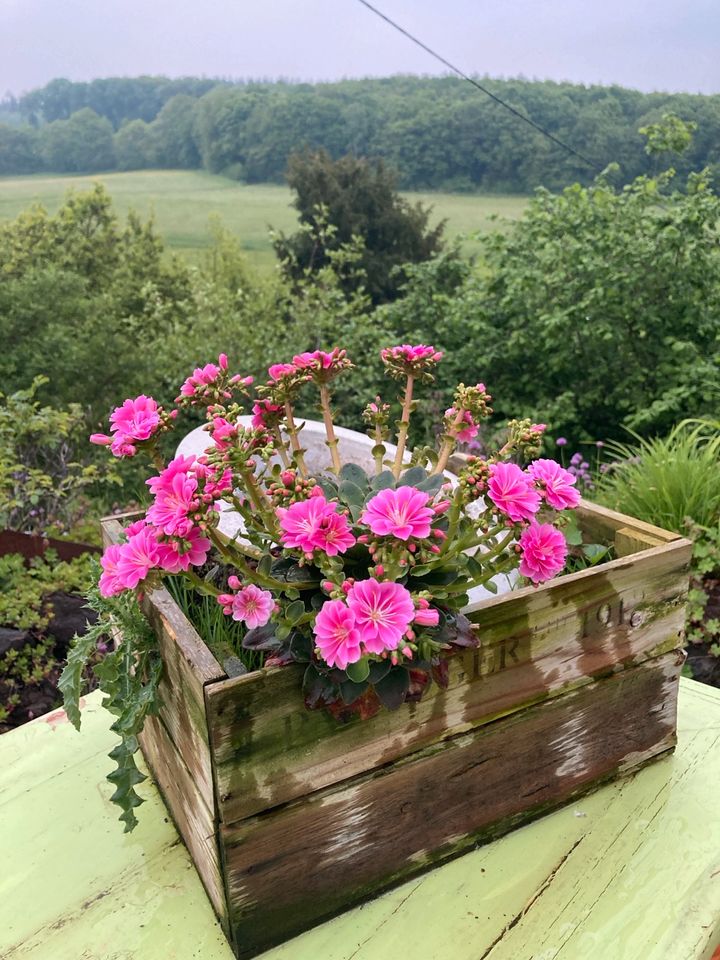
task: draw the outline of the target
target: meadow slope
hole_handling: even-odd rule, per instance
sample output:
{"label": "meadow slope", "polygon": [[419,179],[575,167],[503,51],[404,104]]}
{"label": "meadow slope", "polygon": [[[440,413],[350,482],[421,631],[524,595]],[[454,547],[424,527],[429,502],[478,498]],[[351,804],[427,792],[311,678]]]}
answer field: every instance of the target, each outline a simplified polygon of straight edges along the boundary
{"label": "meadow slope", "polygon": [[[244,185],[229,179],[199,171],[151,171],[82,175],[42,175],[0,178],[0,222],[13,218],[33,203],[40,203],[52,212],[57,208],[68,190],[84,190],[101,181],[106,187],[122,215],[132,208],[144,217],[154,214],[159,230],[170,248],[191,260],[196,260],[211,241],[209,217],[219,216],[223,224],[238,237],[251,262],[262,268],[270,268],[274,259],[268,233],[271,226],[284,231],[292,230],[297,222],[288,187],[274,184]],[[487,231],[492,225],[492,215],[513,219],[519,217],[528,201],[526,197],[438,193],[406,193],[407,199],[420,201],[433,207],[432,222],[447,219],[446,236]],[[469,254],[477,246],[470,240],[463,246]]]}

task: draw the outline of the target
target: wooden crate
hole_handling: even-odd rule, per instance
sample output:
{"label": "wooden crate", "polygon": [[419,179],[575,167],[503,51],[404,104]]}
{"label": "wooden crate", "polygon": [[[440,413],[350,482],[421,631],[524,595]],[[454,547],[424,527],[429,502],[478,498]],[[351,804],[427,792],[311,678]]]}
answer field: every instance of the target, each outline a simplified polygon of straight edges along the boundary
{"label": "wooden crate", "polygon": [[[480,646],[451,660],[448,689],[431,687],[420,702],[341,725],[324,712],[305,710],[300,692],[303,667],[270,668],[230,680],[164,588],[146,597],[146,612],[155,627],[165,664],[160,715],[147,723],[140,744],[238,958],[248,958],[429,867],[499,835],[673,748],[675,741],[677,695],[691,544],[681,537],[583,501],[577,516],[587,542],[614,542],[617,560],[476,604],[467,613],[478,625]],[[122,529],[116,518],[103,523],[106,542],[116,542]]]}

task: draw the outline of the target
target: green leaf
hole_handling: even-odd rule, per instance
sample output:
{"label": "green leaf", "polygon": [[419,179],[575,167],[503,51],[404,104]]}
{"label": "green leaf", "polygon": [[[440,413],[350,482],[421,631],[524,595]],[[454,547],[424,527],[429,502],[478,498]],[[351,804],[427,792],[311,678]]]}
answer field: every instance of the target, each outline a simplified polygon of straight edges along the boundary
{"label": "green leaf", "polygon": [[260,575],[266,577],[270,575],[272,564],[272,558],[269,554],[265,554],[258,563],[257,570]]}
{"label": "green leaf", "polygon": [[341,480],[350,482],[364,489],[368,486],[368,476],[362,468],[356,464],[349,462],[342,465],[340,476]]}
{"label": "green leaf", "polygon": [[417,487],[429,478],[427,472],[423,467],[416,466],[409,469],[403,473],[398,481],[398,486],[406,486],[408,485]]}
{"label": "green leaf", "polygon": [[360,683],[368,679],[370,671],[370,663],[366,656],[354,663],[349,663],[345,671],[349,679],[356,683]]}
{"label": "green leaf", "polygon": [[83,682],[83,673],[91,656],[96,649],[97,641],[96,630],[90,630],[82,636],[75,635],[68,653],[68,659],[58,681],[58,688],[63,696],[63,705],[68,718],[76,729],[80,731],[81,721],[79,701],[82,694]]}
{"label": "green leaf", "polygon": [[296,600],[288,605],[285,611],[285,617],[291,624],[295,624],[305,613],[305,603],[301,600]]}
{"label": "green leaf", "polygon": [[371,490],[375,492],[385,489],[394,488],[395,484],[395,480],[393,472],[389,470],[384,470],[379,474],[371,478],[370,483]]}
{"label": "green leaf", "polygon": [[403,667],[394,667],[384,677],[375,684],[375,690],[379,698],[385,707],[390,710],[398,709],[404,701],[409,685],[409,674]]}
{"label": "green leaf", "polygon": [[445,477],[441,474],[435,474],[428,477],[420,483],[416,484],[417,489],[433,494],[440,490],[443,484],[447,482]]}
{"label": "green leaf", "polygon": [[350,505],[364,505],[366,495],[365,490],[360,488],[357,484],[349,480],[343,480],[340,485],[339,492],[343,501]]}

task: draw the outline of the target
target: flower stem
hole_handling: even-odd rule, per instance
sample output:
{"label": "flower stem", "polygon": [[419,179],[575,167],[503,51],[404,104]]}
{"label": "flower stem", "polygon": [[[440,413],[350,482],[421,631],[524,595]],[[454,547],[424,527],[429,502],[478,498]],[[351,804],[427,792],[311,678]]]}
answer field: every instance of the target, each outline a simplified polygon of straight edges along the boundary
{"label": "flower stem", "polygon": [[287,448],[285,443],[283,440],[279,427],[277,427],[272,430],[272,434],[274,438],[277,451],[283,464],[286,468],[290,468],[291,464],[287,452]]}
{"label": "flower stem", "polygon": [[400,425],[397,436],[397,449],[393,466],[393,473],[396,480],[399,478],[402,466],[410,420],[413,392],[414,376],[408,375],[404,394]]}
{"label": "flower stem", "polygon": [[465,411],[460,407],[449,430],[446,434],[439,454],[438,461],[432,472],[433,476],[439,474],[445,470],[448,460],[456,445],[456,437],[457,431],[463,421]]}
{"label": "flower stem", "polygon": [[334,473],[339,476],[341,469],[341,463],[338,450],[338,441],[334,431],[334,427],[330,405],[330,393],[327,384],[319,384],[321,406],[327,438],[326,443],[330,451],[332,460],[332,468]]}
{"label": "flower stem", "polygon": [[375,472],[376,476],[382,473],[384,465],[383,463],[386,452],[384,444],[382,427],[380,425],[376,425],[375,430],[375,446],[383,448],[374,454],[375,460]]}
{"label": "flower stem", "polygon": [[193,585],[197,591],[204,595],[212,596],[216,597],[220,595],[220,591],[207,581],[202,578],[193,571],[189,569],[186,571],[182,571],[181,575]]}
{"label": "flower stem", "polygon": [[307,478],[309,474],[305,463],[296,425],[295,425],[292,406],[289,400],[285,400],[285,410],[287,431],[290,437],[291,445],[296,463],[303,477]]}

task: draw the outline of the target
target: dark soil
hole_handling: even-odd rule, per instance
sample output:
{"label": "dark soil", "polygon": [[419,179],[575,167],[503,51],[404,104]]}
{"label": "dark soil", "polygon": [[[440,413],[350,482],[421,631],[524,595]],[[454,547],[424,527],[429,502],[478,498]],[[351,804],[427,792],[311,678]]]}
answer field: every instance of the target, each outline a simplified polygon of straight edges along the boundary
{"label": "dark soil", "polygon": [[[20,652],[31,650],[40,644],[49,636],[54,641],[49,662],[43,678],[35,683],[25,685],[17,691],[20,699],[18,704],[12,707],[9,716],[0,722],[0,734],[10,730],[61,705],[62,697],[57,688],[57,683],[68,652],[70,642],[76,633],[81,634],[85,631],[87,622],[95,623],[97,615],[85,606],[85,599],[79,595],[63,593],[55,593],[48,596],[53,608],[53,617],[45,631],[41,634],[36,631],[22,631],[9,627],[0,627],[0,656],[12,648]],[[0,703],[5,702],[8,692],[7,685],[0,676]]]}

